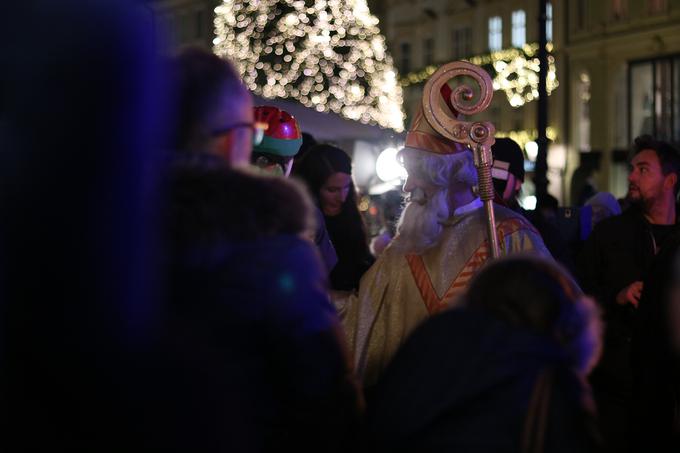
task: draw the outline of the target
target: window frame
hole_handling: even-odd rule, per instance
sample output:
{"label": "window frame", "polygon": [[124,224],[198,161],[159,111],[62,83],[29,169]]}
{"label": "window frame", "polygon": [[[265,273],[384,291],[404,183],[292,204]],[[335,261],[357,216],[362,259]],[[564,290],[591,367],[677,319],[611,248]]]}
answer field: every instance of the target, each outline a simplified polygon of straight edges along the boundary
{"label": "window frame", "polygon": [[632,128],[633,124],[633,107],[632,93],[633,89],[632,76],[635,67],[647,64],[651,64],[652,72],[652,90],[651,105],[652,136],[658,136],[659,130],[657,123],[657,83],[658,79],[657,68],[661,62],[665,62],[669,64],[670,68],[669,87],[670,91],[670,103],[669,126],[670,136],[660,138],[667,141],[676,143],[680,142],[680,130],[675,130],[674,125],[677,120],[676,115],[676,110],[680,115],[680,106],[676,107],[676,103],[680,102],[680,82],[676,88],[675,83],[675,79],[680,76],[676,71],[680,71],[680,52],[659,57],[634,60],[629,61],[627,69],[628,125],[628,134],[629,142],[632,142],[635,137]]}
{"label": "window frame", "polygon": [[502,17],[499,15],[489,17],[488,22],[488,50],[491,52],[498,51],[503,49],[503,36]]}
{"label": "window frame", "polygon": [[[512,11],[511,16],[511,41],[512,47],[517,47],[522,48],[526,43],[526,12],[522,9]],[[546,22],[546,28],[547,26],[547,20]]]}

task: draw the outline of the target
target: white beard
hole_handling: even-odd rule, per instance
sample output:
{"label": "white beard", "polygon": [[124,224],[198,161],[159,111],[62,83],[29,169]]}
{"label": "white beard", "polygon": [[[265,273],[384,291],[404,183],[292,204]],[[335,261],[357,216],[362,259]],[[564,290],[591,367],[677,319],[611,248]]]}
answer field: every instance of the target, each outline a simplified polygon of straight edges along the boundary
{"label": "white beard", "polygon": [[436,244],[443,230],[442,222],[449,218],[449,210],[447,196],[447,190],[438,190],[429,200],[421,190],[416,189],[412,194],[409,201],[404,208],[400,217],[397,227],[397,234],[393,241],[393,246],[404,253],[421,253]]}

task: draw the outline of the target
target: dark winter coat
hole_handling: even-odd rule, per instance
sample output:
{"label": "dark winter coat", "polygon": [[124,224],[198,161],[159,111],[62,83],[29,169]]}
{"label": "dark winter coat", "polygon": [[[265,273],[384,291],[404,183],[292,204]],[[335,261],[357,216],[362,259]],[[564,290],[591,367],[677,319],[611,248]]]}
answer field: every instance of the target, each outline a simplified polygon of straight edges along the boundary
{"label": "dark winter coat", "polygon": [[[405,452],[493,452],[498,453],[527,451],[584,453],[594,451],[596,435],[587,409],[588,393],[571,369],[565,353],[555,341],[545,336],[537,335],[469,309],[458,309],[445,312],[430,319],[417,329],[400,350],[377,385],[368,409],[368,451]],[[534,418],[536,407],[542,407],[541,414]]]}
{"label": "dark winter coat", "polygon": [[674,351],[671,346],[671,334],[668,315],[672,287],[677,284],[674,280],[675,266],[680,248],[680,233],[676,232],[666,240],[665,248],[654,259],[644,283],[644,289],[640,301],[632,344],[632,359],[634,380],[632,414],[633,452],[680,452],[680,351]]}
{"label": "dark winter coat", "polygon": [[335,216],[325,216],[325,221],[328,232],[338,257],[337,263],[330,274],[331,287],[335,290],[344,291],[358,290],[361,278],[374,262],[375,258],[371,254],[366,239],[361,219],[357,213],[353,213],[346,207],[341,213]]}
{"label": "dark winter coat", "polygon": [[629,420],[633,387],[633,371],[631,361],[631,345],[637,314],[635,308],[629,304],[623,305],[617,304],[615,299],[618,292],[635,281],[644,281],[655,255],[655,243],[649,223],[638,208],[632,207],[620,215],[605,219],[597,225],[583,247],[578,260],[578,268],[580,283],[584,291],[594,296],[601,305],[606,325],[603,356],[591,376],[591,380],[599,411],[603,434],[614,452],[628,447],[631,427]]}
{"label": "dark winter coat", "polygon": [[608,218],[597,225],[586,242],[578,258],[578,277],[583,290],[595,297],[604,310],[604,318],[607,323],[607,339],[620,344],[629,343],[632,335],[634,318],[634,308],[629,305],[623,306],[616,303],[616,296],[620,290],[636,281],[643,281],[647,271],[655,255],[654,241],[649,224],[637,208],[630,208],[620,215]]}
{"label": "dark winter coat", "polygon": [[[168,404],[168,411],[186,410],[169,420],[178,441],[174,448],[254,452],[269,451],[334,451],[348,448],[357,422],[358,410],[356,387],[351,377],[337,318],[326,294],[325,273],[313,244],[302,237],[305,231],[308,208],[297,187],[283,179],[258,177],[230,169],[181,169],[173,176],[171,220],[174,251],[171,262],[171,306],[166,337],[172,357],[168,360],[170,380],[175,386]],[[176,433],[192,433],[185,438]]]}
{"label": "dark winter coat", "polygon": [[315,226],[314,240],[323,262],[326,270],[329,275],[336,265],[338,261],[337,253],[336,252],[327,229],[323,213],[318,207],[314,206],[312,208],[314,212],[316,225]]}

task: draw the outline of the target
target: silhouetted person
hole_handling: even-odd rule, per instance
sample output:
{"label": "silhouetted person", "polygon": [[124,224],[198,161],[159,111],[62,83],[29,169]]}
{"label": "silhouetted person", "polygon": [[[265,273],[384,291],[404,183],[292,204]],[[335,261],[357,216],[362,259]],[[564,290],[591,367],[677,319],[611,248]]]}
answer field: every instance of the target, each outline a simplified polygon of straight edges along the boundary
{"label": "silhouetted person", "polygon": [[680,346],[680,328],[678,288],[679,281],[678,276],[678,253],[680,249],[680,232],[675,231],[667,240],[664,247],[654,259],[645,278],[641,295],[632,342],[633,396],[631,415],[631,430],[633,434],[633,446],[632,451],[640,453],[650,451],[670,453],[680,451]]}
{"label": "silhouetted person", "polygon": [[597,193],[593,178],[599,164],[598,156],[594,155],[586,159],[583,153],[581,155],[581,162],[572,175],[571,182],[571,193],[570,191],[571,203],[575,206],[582,206],[586,201]]}
{"label": "silhouetted person", "polygon": [[573,257],[570,253],[565,240],[560,233],[555,223],[555,217],[558,207],[558,202],[556,198],[548,194],[538,195],[536,210],[525,210],[520,206],[518,198],[525,177],[524,162],[524,155],[519,145],[513,140],[509,138],[497,138],[491,149],[494,160],[492,171],[492,178],[496,195],[495,201],[509,208],[525,217],[538,230],[546,247],[554,258],[572,272],[574,268]]}
{"label": "silhouetted person", "polygon": [[149,10],[125,0],[89,2],[68,0],[62,1],[4,2],[0,8],[0,47],[5,63],[0,75],[0,307],[0,451],[118,451],[155,446],[160,432],[167,436],[157,411],[156,336],[159,323],[158,270],[155,260],[158,231],[154,222],[159,207],[157,182],[161,167],[155,133],[161,130],[158,103],[164,83],[156,74],[152,20]]}
{"label": "silhouetted person", "polygon": [[678,179],[680,175],[680,153],[667,143],[656,140],[649,136],[642,136],[635,139],[630,167],[628,198],[633,205],[618,216],[607,218],[597,225],[583,247],[578,264],[580,281],[584,290],[595,297],[602,306],[607,327],[603,357],[591,379],[602,422],[603,434],[611,451],[624,451],[629,448],[630,426],[629,415],[633,382],[633,372],[630,359],[632,335],[637,315],[637,309],[644,286],[643,282],[654,258],[665,246],[667,240],[677,232],[675,203],[679,188]]}
{"label": "silhouetted person", "polygon": [[282,177],[261,175],[244,167],[251,161],[254,122],[251,97],[231,64],[208,52],[190,48],[173,61],[178,93],[180,118],[176,157],[170,176],[171,197],[166,223],[170,241],[170,265],[168,323],[165,337],[173,354],[170,371],[178,388],[171,406],[183,409],[172,419],[173,429],[190,435],[178,435],[174,448],[253,452],[280,451],[345,451],[351,448],[358,419],[359,400],[337,315],[326,294],[325,272],[310,237],[311,203],[300,186]]}
{"label": "silhouetted person", "polygon": [[585,377],[596,361],[601,345],[599,320],[594,302],[584,297],[567,273],[551,261],[534,257],[509,257],[490,263],[479,272],[461,298],[459,307],[445,311],[424,322],[402,346],[378,383],[368,415],[368,451],[411,452],[461,451],[470,453],[535,451],[579,453],[597,451],[598,437],[594,422],[594,409]]}

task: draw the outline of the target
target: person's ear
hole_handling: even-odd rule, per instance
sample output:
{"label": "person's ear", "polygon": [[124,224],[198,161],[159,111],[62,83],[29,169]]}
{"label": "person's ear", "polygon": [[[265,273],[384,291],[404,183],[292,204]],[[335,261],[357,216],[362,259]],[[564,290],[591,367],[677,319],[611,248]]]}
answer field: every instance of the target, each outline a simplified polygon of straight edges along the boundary
{"label": "person's ear", "polygon": [[220,135],[214,139],[212,146],[210,151],[219,156],[223,158],[226,162],[231,163],[232,160],[233,138],[231,133],[226,133]]}
{"label": "person's ear", "polygon": [[669,190],[673,191],[676,186],[678,182],[678,177],[676,173],[672,172],[670,173],[664,177],[664,189]]}

